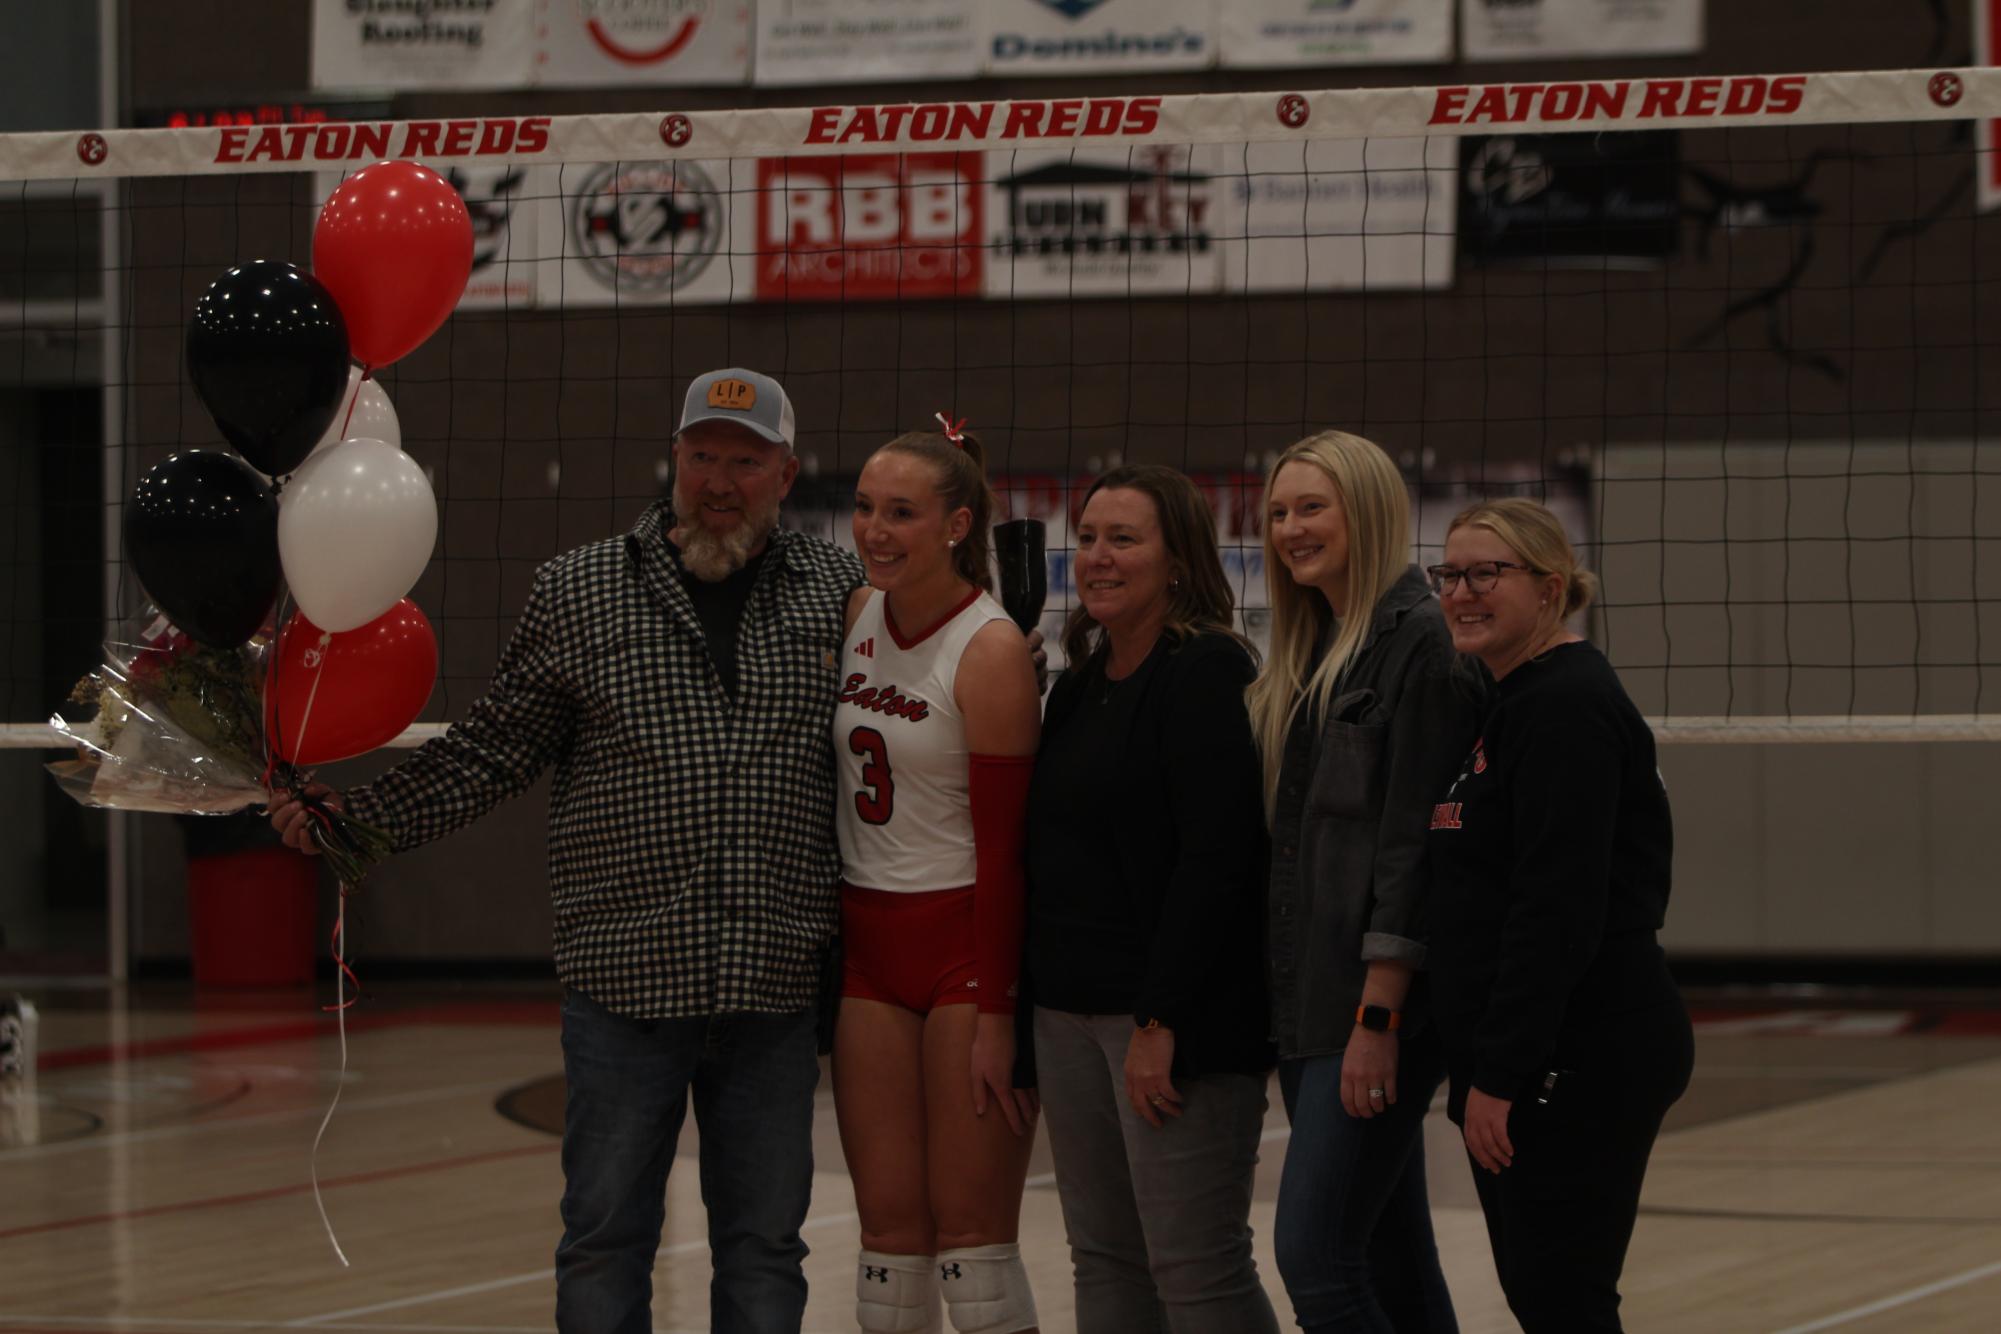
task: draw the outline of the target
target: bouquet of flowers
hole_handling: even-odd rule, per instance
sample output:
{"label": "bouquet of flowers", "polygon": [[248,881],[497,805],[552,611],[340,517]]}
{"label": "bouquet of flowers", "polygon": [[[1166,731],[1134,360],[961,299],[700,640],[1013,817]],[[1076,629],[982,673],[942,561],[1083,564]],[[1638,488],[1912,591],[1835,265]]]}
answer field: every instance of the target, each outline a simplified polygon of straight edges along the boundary
{"label": "bouquet of flowers", "polygon": [[[153,612],[122,641],[106,642],[99,666],[79,680],[50,726],[76,746],[76,757],[46,766],[64,791],[86,806],[178,814],[225,815],[265,805],[268,783],[296,791],[303,788],[307,776],[268,753],[265,725],[265,685],[274,639],[262,631],[237,648],[216,648],[191,640],[161,615]],[[392,849],[385,832],[320,803],[314,805],[316,839],[343,883],[355,884]]]}

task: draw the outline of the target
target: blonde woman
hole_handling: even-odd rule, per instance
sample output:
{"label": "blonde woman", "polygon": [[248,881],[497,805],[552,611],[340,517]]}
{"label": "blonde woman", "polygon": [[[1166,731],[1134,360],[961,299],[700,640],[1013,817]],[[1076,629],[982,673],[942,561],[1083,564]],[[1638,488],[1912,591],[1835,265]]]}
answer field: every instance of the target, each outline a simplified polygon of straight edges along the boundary
{"label": "blonde woman", "polygon": [[1422,858],[1431,805],[1476,736],[1479,694],[1471,676],[1457,669],[1447,628],[1420,570],[1409,562],[1409,503],[1400,472],[1379,447],[1359,436],[1328,430],[1284,450],[1267,479],[1264,546],[1271,621],[1271,652],[1248,696],[1273,838],[1268,904],[1269,969],[1281,1088],[1293,1129],[1281,1180],[1275,1234],[1276,1259],[1302,1329],[1413,1333],[1457,1328],[1431,1231],[1420,1126],[1445,1067],[1418,982],[1429,910]]}
{"label": "blonde woman", "polygon": [[1429,849],[1439,885],[1434,973],[1452,1083],[1450,1113],[1463,1129],[1504,1292],[1526,1334],[1620,1330],[1618,1284],[1651,1148],[1667,1110],[1686,1087],[1694,1057],[1689,1019],[1657,941],[1671,885],[1672,823],[1651,732],[1603,655],[1567,627],[1595,591],[1554,514],[1530,500],[1506,499],[1474,505],[1453,520],[1442,563],[1430,569],[1457,647],[1484,663],[1498,687],[1478,740],[1432,813]]}

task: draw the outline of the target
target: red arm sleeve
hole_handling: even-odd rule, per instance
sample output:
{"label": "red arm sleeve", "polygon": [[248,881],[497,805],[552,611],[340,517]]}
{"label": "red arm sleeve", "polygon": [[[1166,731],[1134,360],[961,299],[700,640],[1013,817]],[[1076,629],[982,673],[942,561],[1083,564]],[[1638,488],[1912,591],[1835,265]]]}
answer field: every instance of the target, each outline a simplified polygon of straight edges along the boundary
{"label": "red arm sleeve", "polygon": [[975,842],[976,866],[974,906],[980,1013],[1013,1014],[1021,969],[1025,921],[1025,876],[1024,853],[1027,802],[1034,757],[972,754],[969,758],[969,798]]}

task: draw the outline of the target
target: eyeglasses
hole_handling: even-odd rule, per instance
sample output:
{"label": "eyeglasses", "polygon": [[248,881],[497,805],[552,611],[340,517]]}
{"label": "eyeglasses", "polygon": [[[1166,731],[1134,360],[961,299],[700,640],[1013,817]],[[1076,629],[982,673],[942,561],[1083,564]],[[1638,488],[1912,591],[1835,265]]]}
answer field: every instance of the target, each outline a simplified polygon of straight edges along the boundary
{"label": "eyeglasses", "polygon": [[1517,570],[1539,575],[1546,573],[1529,566],[1509,561],[1491,560],[1475,562],[1463,568],[1441,564],[1427,567],[1426,572],[1432,590],[1441,596],[1451,594],[1464,579],[1470,594],[1481,597],[1491,590],[1504,571]]}

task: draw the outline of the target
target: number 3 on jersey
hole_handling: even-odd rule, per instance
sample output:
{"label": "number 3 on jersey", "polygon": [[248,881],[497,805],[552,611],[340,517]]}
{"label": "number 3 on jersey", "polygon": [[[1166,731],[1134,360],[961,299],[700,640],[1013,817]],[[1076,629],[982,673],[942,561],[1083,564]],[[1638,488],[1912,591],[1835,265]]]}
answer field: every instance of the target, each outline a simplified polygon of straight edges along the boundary
{"label": "number 3 on jersey", "polygon": [[857,789],[854,799],[857,812],[862,820],[873,825],[885,825],[892,816],[894,800],[894,782],[883,736],[871,727],[856,727],[851,733],[848,744],[852,753],[864,759],[861,774],[862,787]]}

